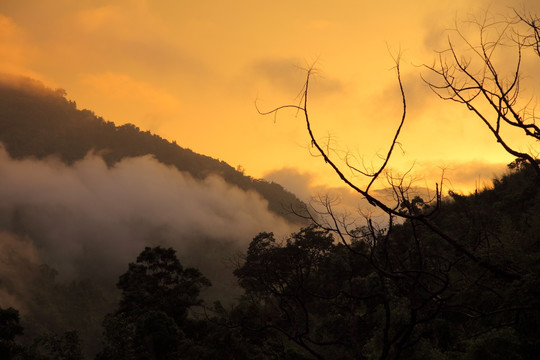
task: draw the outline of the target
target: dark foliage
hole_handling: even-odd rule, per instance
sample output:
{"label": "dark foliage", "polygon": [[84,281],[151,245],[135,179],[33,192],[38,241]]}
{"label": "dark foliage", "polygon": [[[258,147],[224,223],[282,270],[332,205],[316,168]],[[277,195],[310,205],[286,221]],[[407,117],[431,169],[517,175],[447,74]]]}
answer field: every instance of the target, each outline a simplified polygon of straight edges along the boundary
{"label": "dark foliage", "polygon": [[[25,311],[20,324],[26,329],[21,337],[21,343],[30,346],[38,339],[46,335],[46,340],[60,342],[63,335],[76,332],[78,341],[86,354],[95,354],[101,346],[101,324],[105,315],[112,309],[117,298],[116,292],[95,279],[75,280],[68,282],[64,282],[56,280],[57,272],[53,269],[46,265],[37,266],[29,263],[22,279],[27,282],[21,294],[17,292],[18,287],[12,287],[10,279],[3,279],[2,284],[6,290],[24,298],[25,302]],[[42,343],[39,348],[43,349]],[[14,281],[21,281],[19,278]]]}
{"label": "dark foliage", "polygon": [[15,337],[23,334],[23,327],[19,323],[19,314],[18,310],[11,308],[4,309],[0,308],[0,359],[12,359],[21,350],[19,345],[15,343]]}
{"label": "dark foliage", "polygon": [[51,333],[45,333],[37,337],[31,346],[27,347],[24,354],[20,359],[29,360],[62,360],[66,359],[73,360],[82,360],[84,359],[78,332],[76,331],[68,331],[61,334]]}
{"label": "dark foliage", "polygon": [[[246,294],[230,316],[239,325],[259,340],[261,348],[276,348],[276,344],[282,345],[278,358],[347,359],[534,359],[540,351],[540,294],[538,290],[540,283],[540,189],[532,167],[523,165],[496,181],[493,188],[467,196],[452,194],[452,198],[444,202],[434,221],[442,229],[450,233],[479,259],[506,271],[499,273],[490,271],[444,242],[426,226],[412,219],[391,227],[390,231],[377,233],[368,228],[357,229],[350,243],[335,243],[330,232],[310,226],[280,243],[269,232],[258,235],[251,243],[244,262],[235,272]],[[514,273],[512,277],[502,276],[507,273]]]}
{"label": "dark foliage", "polygon": [[[493,187],[467,196],[455,194],[443,201],[434,221],[442,229],[449,232],[479,258],[517,275],[510,277],[490,271],[444,242],[420,222],[410,219],[385,231],[375,232],[368,227],[356,229],[347,242],[337,242],[332,232],[312,225],[283,240],[276,239],[272,233],[261,233],[254,238],[235,273],[245,294],[227,309],[218,302],[211,307],[204,305],[199,296],[200,290],[211,284],[197,269],[182,267],[173,249],[146,248],[119,279],[117,286],[122,292],[116,311],[106,316],[104,322],[104,348],[96,359],[288,359],[461,359],[465,360],[506,359],[535,359],[540,351],[540,218],[540,191],[535,174],[529,166],[521,164],[494,183]],[[39,334],[30,345],[23,346],[15,340],[22,332],[16,309],[0,311],[1,351],[5,359],[83,359],[78,333],[72,331]]]}
{"label": "dark foliage", "polygon": [[13,308],[3,309],[0,308],[0,359],[5,360],[82,360],[83,358],[78,332],[74,331],[69,331],[62,334],[48,333],[42,334],[34,339],[33,343],[29,346],[25,346],[16,341],[16,337],[23,334],[23,328],[19,323],[19,312]]}
{"label": "dark foliage", "polygon": [[105,330],[105,349],[97,358],[102,359],[175,359],[180,357],[184,347],[190,348],[189,342],[194,337],[192,333],[195,321],[188,318],[188,311],[194,306],[202,305],[198,294],[204,286],[210,286],[210,282],[195,268],[183,268],[176,256],[174,250],[159,247],[151,248],[147,247],[138,257],[136,262],[130,264],[127,272],[120,277],[117,286],[123,293],[117,311],[107,316],[104,324]]}

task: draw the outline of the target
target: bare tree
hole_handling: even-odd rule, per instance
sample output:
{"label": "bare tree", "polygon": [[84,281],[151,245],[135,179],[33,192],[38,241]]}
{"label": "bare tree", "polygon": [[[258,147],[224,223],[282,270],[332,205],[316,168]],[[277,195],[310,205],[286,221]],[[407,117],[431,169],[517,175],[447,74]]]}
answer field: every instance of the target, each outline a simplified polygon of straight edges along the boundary
{"label": "bare tree", "polygon": [[[406,94],[401,78],[399,55],[394,59],[397,80],[401,95],[402,111],[389,147],[378,168],[372,171],[355,166],[346,156],[344,163],[335,158],[334,151],[318,139],[310,121],[308,95],[313,69],[308,69],[299,104],[284,105],[268,111],[258,111],[264,115],[275,115],[281,110],[292,109],[302,114],[312,148],[335,173],[345,185],[388,216],[388,226],[382,230],[366,215],[366,226],[360,228],[335,212],[330,196],[319,197],[321,208],[306,216],[326,230],[333,231],[350,252],[364,259],[380,278],[385,320],[382,327],[380,359],[396,359],[419,340],[417,329],[438,316],[441,312],[458,314],[472,320],[501,316],[504,320],[494,322],[495,326],[507,326],[517,321],[519,312],[533,308],[529,303],[517,306],[500,293],[509,283],[520,283],[529,272],[518,263],[498,262],[490,251],[491,230],[483,228],[475,235],[460,233],[440,224],[442,181],[435,185],[435,194],[432,199],[425,200],[413,194],[405,177],[392,177],[386,171],[396,147],[400,145],[399,138],[407,116]],[[425,66],[431,76],[423,79],[440,98],[463,104],[479,118],[501,146],[519,162],[528,163],[540,179],[540,164],[535,146],[540,138],[540,129],[536,122],[535,106],[531,99],[524,99],[525,91],[521,89],[523,62],[540,59],[540,18],[530,15],[518,15],[497,22],[486,15],[483,19],[471,21],[479,43],[469,40],[470,34],[456,27],[454,31],[463,46],[459,48],[450,36],[447,49],[439,53],[433,66]],[[385,292],[396,285],[409,301],[408,321],[397,321]],[[452,301],[454,295],[462,296],[471,289],[479,287],[490,292],[501,301],[492,307],[484,307],[468,300]],[[381,197],[373,189],[373,184],[385,175],[393,194],[393,202]],[[507,135],[507,129],[518,130],[524,143],[533,143],[524,151],[521,143],[514,144]],[[404,240],[392,232],[398,222],[408,226],[410,237]],[[509,72],[507,62],[496,58],[502,54],[506,58],[512,51],[515,55],[515,62]],[[369,245],[368,253],[356,251],[354,244],[359,240]],[[462,51],[469,54],[470,58],[462,56]],[[470,272],[471,266],[478,270]]]}
{"label": "bare tree", "polygon": [[[414,221],[424,225],[459,252],[480,266],[499,276],[510,279],[518,278],[522,276],[513,271],[502,268],[487,261],[478,256],[462,242],[441,229],[432,219],[439,209],[441,194],[438,184],[436,185],[434,201],[427,203],[420,199],[410,199],[407,188],[402,179],[396,182],[392,181],[391,185],[394,193],[396,202],[391,204],[376,196],[370,191],[373,184],[381,175],[386,168],[398,143],[399,136],[406,118],[407,102],[401,78],[399,56],[395,60],[395,68],[402,101],[402,115],[387,153],[378,169],[373,172],[358,169],[347,163],[347,168],[370,179],[366,185],[362,186],[352,180],[330,155],[330,150],[320,144],[311,126],[308,108],[309,87],[313,69],[308,69],[302,93],[300,104],[283,105],[266,112],[258,110],[261,115],[274,115],[281,110],[292,109],[301,112],[304,118],[311,145],[323,159],[334,171],[345,185],[366,199],[371,205],[380,209],[389,216],[389,227],[396,218]],[[334,225],[331,229],[336,231],[342,241],[346,244],[347,240],[344,235],[351,235],[349,231],[343,234],[344,228],[339,226],[339,220],[332,211],[330,204],[325,204]],[[313,221],[317,221],[316,217],[308,215]]]}
{"label": "bare tree", "polygon": [[[510,19],[498,19],[485,13],[482,19],[475,18],[461,25],[457,25],[448,37],[448,48],[439,52],[434,64],[426,67],[434,77],[424,80],[440,98],[457,102],[464,105],[482,121],[505,151],[521,161],[529,163],[540,178],[540,164],[537,158],[539,152],[533,148],[540,139],[540,130],[532,99],[524,99],[521,84],[523,79],[522,68],[525,60],[531,61],[528,50],[532,50],[540,57],[540,19],[530,14],[523,16],[518,14]],[[522,136],[519,144],[513,144],[506,134],[507,129],[518,129]],[[520,145],[526,144],[530,138],[534,145],[524,151]],[[466,24],[472,26],[472,35],[465,31]],[[514,54],[513,64],[509,65],[508,56]]]}
{"label": "bare tree", "polygon": [[535,15],[531,13],[527,13],[521,14],[516,11],[515,14],[519,20],[527,29],[524,35],[522,35],[520,39],[523,46],[524,47],[532,48],[535,53],[540,57],[540,19]]}
{"label": "bare tree", "polygon": [[[425,202],[422,198],[410,196],[409,185],[403,178],[390,179],[395,201],[391,204],[378,197],[372,190],[372,185],[382,174],[390,161],[406,118],[406,98],[401,79],[398,59],[395,67],[403,105],[402,115],[387,153],[378,169],[372,172],[353,167],[346,161],[347,169],[368,179],[363,187],[353,181],[330,155],[330,150],[320,144],[311,126],[308,108],[309,85],[312,71],[308,69],[301,105],[285,105],[260,114],[275,114],[281,110],[289,108],[301,112],[304,118],[311,145],[347,186],[366,199],[373,206],[379,208],[388,215],[388,225],[386,229],[380,229],[367,217],[367,227],[351,229],[347,220],[334,212],[330,198],[325,196],[320,198],[323,209],[318,215],[324,215],[325,221],[320,221],[321,217],[308,213],[310,219],[326,230],[333,231],[350,252],[363,259],[377,275],[381,290],[380,296],[384,319],[381,323],[380,337],[381,347],[378,359],[397,359],[420,340],[419,329],[451,307],[447,304],[456,290],[450,289],[450,272],[463,262],[464,257],[484,270],[467,277],[466,286],[491,286],[483,278],[486,271],[494,278],[508,283],[521,278],[522,274],[513,269],[491,262],[489,258],[478,255],[467,241],[441,229],[434,220],[441,204],[441,190],[437,185],[434,200]],[[412,239],[402,243],[392,237],[396,219],[403,219],[411,229]],[[410,305],[407,309],[402,309],[406,315],[398,315],[392,299],[396,290],[405,296]],[[426,231],[442,239],[445,244],[435,247],[437,252],[444,248],[448,250],[449,256],[434,254],[432,237],[428,234],[426,242]],[[353,245],[359,241],[369,245],[369,252],[357,251]],[[461,306],[455,306],[456,311],[461,311]],[[512,312],[511,308],[500,311]],[[354,299],[361,300],[358,294]]]}

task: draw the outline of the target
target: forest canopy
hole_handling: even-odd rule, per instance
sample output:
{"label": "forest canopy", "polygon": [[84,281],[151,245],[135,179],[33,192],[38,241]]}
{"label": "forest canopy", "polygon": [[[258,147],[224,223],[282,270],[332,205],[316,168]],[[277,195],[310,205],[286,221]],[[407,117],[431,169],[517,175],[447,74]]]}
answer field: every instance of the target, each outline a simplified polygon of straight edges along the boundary
{"label": "forest canopy", "polygon": [[[523,163],[495,181],[493,188],[466,196],[456,195],[442,202],[440,212],[434,221],[444,230],[450,232],[479,257],[511,271],[515,276],[511,278],[492,272],[445,244],[425,226],[408,220],[387,232],[375,233],[367,227],[355,229],[353,242],[342,243],[328,230],[312,225],[284,239],[277,238],[271,233],[261,233],[255,237],[234,272],[244,293],[237,301],[229,305],[203,303],[199,291],[211,284],[197,269],[182,267],[173,249],[146,247],[116,284],[122,292],[116,311],[108,314],[103,323],[105,348],[97,359],[253,359],[397,359],[533,359],[540,350],[538,322],[540,318],[539,288],[540,256],[540,191],[534,169]],[[33,344],[24,346],[16,340],[22,331],[17,310],[2,309],[0,320],[1,351],[14,359],[59,359],[58,354],[75,353],[82,360],[77,332],[37,337]]]}

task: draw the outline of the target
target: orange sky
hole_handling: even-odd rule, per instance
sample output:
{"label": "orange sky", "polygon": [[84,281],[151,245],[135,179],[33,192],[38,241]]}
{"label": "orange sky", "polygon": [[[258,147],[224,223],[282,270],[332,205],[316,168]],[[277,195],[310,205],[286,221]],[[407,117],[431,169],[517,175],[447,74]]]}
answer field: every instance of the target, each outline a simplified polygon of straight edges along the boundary
{"label": "orange sky", "polygon": [[[493,140],[492,136],[464,107],[439,100],[421,83],[419,64],[432,62],[435,50],[444,49],[444,29],[452,26],[455,19],[462,19],[487,7],[488,1],[378,0],[369,3],[349,0],[323,1],[255,1],[239,0],[221,1],[125,0],[113,1],[79,0],[3,0],[0,5],[0,72],[27,75],[41,80],[48,86],[64,88],[80,108],[89,108],[99,115],[118,124],[130,122],[193,150],[245,168],[248,175],[279,180],[292,189],[296,181],[316,185],[334,186],[339,183],[320,160],[309,156],[309,142],[302,119],[293,112],[280,112],[276,118],[258,116],[254,101],[264,110],[287,103],[296,103],[305,75],[302,69],[313,64],[320,70],[313,81],[310,108],[314,129],[321,140],[330,137],[332,145],[342,154],[349,152],[367,163],[378,164],[378,155],[385,152],[400,116],[400,100],[390,52],[402,51],[402,73],[409,104],[409,114],[401,140],[402,148],[390,165],[397,171],[404,171],[414,164],[420,185],[431,185],[445,167],[447,176],[457,190],[470,190],[503,169],[512,159]],[[504,11],[507,6],[540,10],[539,1],[490,1],[492,11]]]}

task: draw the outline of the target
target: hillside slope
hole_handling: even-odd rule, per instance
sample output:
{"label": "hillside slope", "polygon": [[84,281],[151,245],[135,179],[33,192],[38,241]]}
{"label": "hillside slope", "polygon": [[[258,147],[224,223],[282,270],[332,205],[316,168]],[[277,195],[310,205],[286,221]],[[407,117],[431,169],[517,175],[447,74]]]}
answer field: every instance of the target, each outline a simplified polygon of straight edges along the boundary
{"label": "hillside slope", "polygon": [[91,110],[78,110],[75,102],[67,100],[63,90],[51,90],[44,87],[39,82],[28,79],[20,79],[17,83],[0,81],[0,140],[12,158],[19,159],[29,157],[42,158],[53,155],[57,156],[68,165],[83,158],[88,152],[93,151],[104,159],[110,167],[124,158],[151,155],[164,164],[175,166],[178,170],[188,172],[194,179],[203,179],[212,174],[219,175],[228,183],[245,190],[254,190],[269,202],[268,209],[292,222],[303,223],[300,218],[290,213],[289,208],[302,208],[302,202],[294,195],[278,184],[252,178],[244,175],[225,162],[193,152],[148,131],[143,131],[131,124],[117,126],[113,123],[95,115]]}

